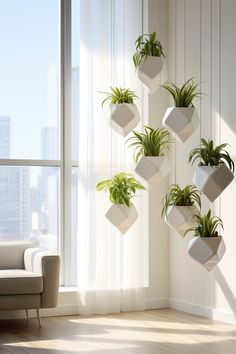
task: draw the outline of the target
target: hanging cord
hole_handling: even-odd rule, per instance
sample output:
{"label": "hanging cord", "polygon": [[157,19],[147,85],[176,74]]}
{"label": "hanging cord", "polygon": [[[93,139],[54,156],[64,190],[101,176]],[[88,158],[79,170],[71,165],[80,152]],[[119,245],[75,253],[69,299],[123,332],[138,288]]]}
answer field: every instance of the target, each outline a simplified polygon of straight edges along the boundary
{"label": "hanging cord", "polygon": [[[175,84],[177,80],[177,0],[175,0]],[[177,162],[176,164],[177,155],[176,148],[177,150],[176,135],[175,133],[174,138],[174,156],[175,160],[174,177],[175,185],[177,181]]]}
{"label": "hanging cord", "polygon": [[[219,69],[219,109],[219,135],[218,140],[219,138],[219,144],[221,144],[221,119],[222,109],[221,92],[222,74],[222,23],[221,19],[222,7],[222,1],[220,0],[220,4],[219,21],[219,56],[220,60]],[[221,205],[221,195],[219,198],[219,216],[221,219],[221,210],[222,212]],[[222,233],[222,228],[220,225],[220,233]]]}
{"label": "hanging cord", "polygon": [[[114,61],[114,37],[113,18],[113,12],[114,4],[113,0],[111,0],[110,11],[110,53],[110,79],[111,87],[113,87],[114,83],[113,67]],[[111,128],[110,133],[110,160],[111,162],[110,167],[110,171],[111,177],[112,179],[113,171],[113,162],[112,164],[113,158],[113,147],[112,143],[113,143],[112,135],[113,133]]]}
{"label": "hanging cord", "polygon": [[[200,2],[200,93],[202,90],[202,71],[201,58],[202,52],[201,48],[202,40],[202,0]],[[200,148],[201,146],[202,128],[202,104],[200,99]]]}
{"label": "hanging cord", "polygon": [[[141,127],[143,133],[144,127],[144,104],[143,106],[144,98],[144,88],[142,84],[141,86],[141,90],[142,104],[141,109],[142,107],[142,113],[141,122],[142,124]],[[141,16],[142,23],[141,24],[141,30],[143,36],[144,34],[144,12],[145,14],[144,9],[144,0],[141,0],[142,11]]]}
{"label": "hanging cord", "polygon": [[[201,61],[202,51],[201,47],[202,43],[202,0],[200,2],[200,92],[202,92],[202,68]],[[202,135],[202,103],[200,98],[200,117],[199,130],[200,148],[202,147],[201,139]],[[200,197],[202,194],[202,192],[200,192]],[[201,205],[200,212],[202,207]]]}
{"label": "hanging cord", "polygon": [[[125,66],[126,68],[125,61],[125,28],[125,20],[126,16],[125,11],[125,0],[123,0],[123,32],[122,36],[123,46],[123,87],[127,87],[125,86],[126,82],[126,77]],[[125,171],[126,169],[126,155],[125,151],[126,151],[125,145],[125,141],[124,140],[123,147],[123,152],[124,166]]]}

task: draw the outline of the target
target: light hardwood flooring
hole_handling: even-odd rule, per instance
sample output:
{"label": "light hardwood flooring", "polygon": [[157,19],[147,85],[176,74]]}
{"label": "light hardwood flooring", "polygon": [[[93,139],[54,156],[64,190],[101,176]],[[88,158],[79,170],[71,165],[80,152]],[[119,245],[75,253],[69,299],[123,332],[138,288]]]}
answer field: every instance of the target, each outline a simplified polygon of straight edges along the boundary
{"label": "light hardwood flooring", "polygon": [[236,354],[236,326],[226,324],[168,309],[160,309],[141,312],[123,313],[115,315],[86,317],[68,316],[42,319],[42,329],[37,328],[37,320],[31,319],[27,325],[26,320],[0,320],[0,353],[34,354],[38,353],[61,354],[77,353],[96,354],[170,354]]}

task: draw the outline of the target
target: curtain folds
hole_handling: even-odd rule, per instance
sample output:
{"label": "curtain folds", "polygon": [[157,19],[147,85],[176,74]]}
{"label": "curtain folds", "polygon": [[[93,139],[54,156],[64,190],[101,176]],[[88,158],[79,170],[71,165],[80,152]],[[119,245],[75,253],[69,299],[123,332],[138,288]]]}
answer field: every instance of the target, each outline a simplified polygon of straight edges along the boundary
{"label": "curtain folds", "polygon": [[[77,262],[78,272],[78,300],[79,314],[104,314],[122,311],[141,310],[145,308],[145,288],[148,284],[148,248],[147,193],[141,191],[133,201],[139,213],[139,219],[131,229],[123,236],[105,219],[105,213],[109,207],[108,194],[95,191],[96,183],[101,180],[112,177],[116,172],[123,171],[134,173],[133,153],[125,143],[126,139],[113,132],[107,124],[105,116],[106,106],[102,110],[101,103],[104,97],[99,91],[107,91],[112,86],[129,87],[135,90],[140,98],[137,103],[141,113],[145,112],[142,105],[143,97],[142,88],[136,77],[132,57],[135,47],[135,40],[142,32],[142,0],[80,0],[80,84],[79,91],[80,95],[79,120],[79,174],[78,197],[78,258]],[[141,130],[146,121],[143,117],[137,130]]]}

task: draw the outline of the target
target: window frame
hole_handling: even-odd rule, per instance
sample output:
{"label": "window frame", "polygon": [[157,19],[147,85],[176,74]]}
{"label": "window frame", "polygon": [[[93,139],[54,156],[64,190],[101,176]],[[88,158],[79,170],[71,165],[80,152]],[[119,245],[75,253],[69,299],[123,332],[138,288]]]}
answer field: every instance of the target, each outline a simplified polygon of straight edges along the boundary
{"label": "window frame", "polygon": [[72,97],[72,79],[71,74],[72,70],[71,61],[71,41],[72,31],[71,0],[58,0],[59,27],[58,31],[59,51],[58,55],[59,63],[59,108],[60,142],[60,156],[58,160],[24,159],[0,159],[0,166],[10,166],[29,167],[33,166],[46,167],[59,167],[60,183],[59,230],[60,230],[59,241],[59,251],[61,259],[61,271],[60,280],[61,286],[71,286],[72,282],[72,265],[70,261],[72,252],[71,217],[71,197],[72,169],[79,166],[77,161],[71,159],[71,129]]}

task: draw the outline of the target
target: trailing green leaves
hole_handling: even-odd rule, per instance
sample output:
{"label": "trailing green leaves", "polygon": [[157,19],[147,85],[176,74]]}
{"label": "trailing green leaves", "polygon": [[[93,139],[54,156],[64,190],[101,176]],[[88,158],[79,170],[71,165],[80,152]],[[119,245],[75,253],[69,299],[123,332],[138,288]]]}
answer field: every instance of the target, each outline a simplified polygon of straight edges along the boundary
{"label": "trailing green leaves", "polygon": [[96,189],[98,191],[108,190],[109,192],[109,199],[111,203],[116,204],[124,204],[130,207],[131,203],[131,199],[135,195],[136,191],[136,189],[140,189],[142,190],[146,188],[130,174],[123,172],[121,172],[117,174],[111,179],[103,180],[97,184]]}
{"label": "trailing green leaves", "polygon": [[223,228],[223,223],[221,219],[219,217],[211,215],[211,210],[209,209],[206,215],[193,215],[196,219],[196,226],[192,227],[185,232],[186,235],[189,232],[193,232],[195,237],[217,237],[218,233],[217,229],[219,226]]}
{"label": "trailing green leaves", "polygon": [[200,159],[199,166],[217,166],[223,163],[226,163],[231,171],[234,172],[235,165],[229,154],[225,149],[225,148],[228,144],[224,143],[215,147],[214,146],[213,140],[206,140],[202,138],[201,141],[201,145],[190,152],[189,158],[189,162],[193,164],[195,160]]}
{"label": "trailing green leaves", "polygon": [[134,155],[134,159],[136,164],[142,156],[163,156],[166,149],[170,149],[170,145],[172,142],[169,132],[163,128],[154,129],[145,125],[144,129],[144,133],[140,133],[133,131],[134,136],[130,137],[127,141],[131,141],[130,147],[135,147]]}
{"label": "trailing green leaves", "polygon": [[124,103],[133,104],[133,102],[137,97],[137,96],[134,91],[131,90],[126,88],[112,87],[110,92],[100,92],[106,95],[106,98],[103,100],[102,105],[103,106],[106,101],[109,101],[114,104],[120,104]]}
{"label": "trailing green leaves", "polygon": [[200,210],[201,206],[201,203],[200,194],[197,188],[193,185],[188,185],[182,189],[180,187],[178,184],[174,184],[169,187],[169,188],[165,197],[163,200],[162,217],[167,215],[168,208],[171,206],[191,206],[195,205],[199,207]]}
{"label": "trailing green leaves", "polygon": [[139,65],[140,65],[141,61],[146,59],[148,55],[149,56],[159,57],[164,56],[162,46],[160,42],[157,38],[156,32],[155,31],[150,34],[144,34],[138,37],[138,38],[135,43],[136,47],[136,52],[133,56],[133,61],[136,69]]}
{"label": "trailing green leaves", "polygon": [[169,85],[163,85],[162,87],[170,93],[174,101],[176,107],[194,107],[192,102],[194,98],[200,98],[201,93],[199,92],[198,88],[198,84],[194,84],[193,78],[188,79],[183,85],[179,87],[173,83]]}

